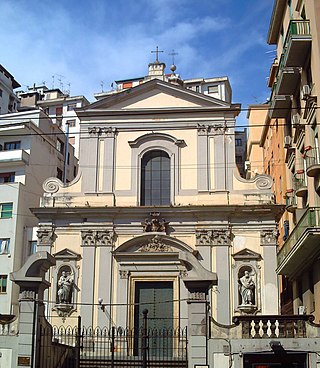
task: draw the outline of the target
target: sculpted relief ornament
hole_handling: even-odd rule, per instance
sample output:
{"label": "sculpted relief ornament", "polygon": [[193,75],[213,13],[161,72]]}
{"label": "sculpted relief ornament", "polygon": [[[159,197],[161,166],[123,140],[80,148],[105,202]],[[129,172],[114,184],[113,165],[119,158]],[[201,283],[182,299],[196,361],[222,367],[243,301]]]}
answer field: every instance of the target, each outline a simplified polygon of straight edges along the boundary
{"label": "sculpted relief ornament", "polygon": [[50,229],[40,228],[37,232],[38,242],[39,246],[52,246],[56,238],[56,236],[54,232],[50,227]]}
{"label": "sculpted relief ornament", "polygon": [[114,242],[115,238],[115,234],[114,231],[102,230],[95,231],[91,230],[81,231],[82,245],[83,246],[112,246]]}
{"label": "sculpted relief ornament", "polygon": [[279,231],[276,229],[272,230],[265,230],[261,231],[260,236],[261,245],[276,245],[278,240],[279,235]]}
{"label": "sculpted relief ornament", "polygon": [[173,250],[171,247],[163,243],[161,237],[157,235],[151,239],[149,243],[146,244],[139,248],[139,252],[172,252]]}
{"label": "sculpted relief ornament", "polygon": [[204,230],[197,230],[196,233],[196,245],[229,245],[231,242],[231,233],[229,229],[227,229],[207,230],[203,229]]}
{"label": "sculpted relief ornament", "polygon": [[143,227],[144,232],[165,232],[167,235],[168,233],[169,222],[162,218],[160,218],[160,213],[158,212],[153,212],[152,214],[151,212],[149,218],[145,219],[145,221],[141,223]]}

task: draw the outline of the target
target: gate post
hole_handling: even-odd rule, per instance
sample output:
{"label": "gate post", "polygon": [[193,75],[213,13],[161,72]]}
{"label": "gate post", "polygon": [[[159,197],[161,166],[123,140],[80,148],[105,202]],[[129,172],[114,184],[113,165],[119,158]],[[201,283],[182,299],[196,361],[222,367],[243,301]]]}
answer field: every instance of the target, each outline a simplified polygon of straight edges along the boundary
{"label": "gate post", "polygon": [[44,307],[43,300],[44,290],[50,286],[49,282],[45,280],[45,275],[48,269],[55,264],[55,260],[48,252],[37,252],[28,258],[23,267],[19,270],[10,274],[10,279],[20,287],[19,300],[20,305],[19,322],[18,360],[17,365],[27,365],[33,368],[37,367],[37,358],[39,355],[38,345],[39,345],[39,323],[44,316]]}
{"label": "gate post", "polygon": [[188,264],[188,275],[183,280],[186,287],[189,293],[189,297],[187,301],[188,305],[188,355],[188,368],[194,368],[195,365],[208,365],[207,347],[209,337],[208,309],[208,290],[215,284],[217,284],[217,276],[216,274],[205,269],[193,254],[185,253],[180,253],[178,257],[182,260],[184,264]]}
{"label": "gate post", "polygon": [[148,340],[147,342],[148,336],[148,329],[147,320],[148,310],[146,309],[144,309],[142,313],[143,313],[143,322],[142,341],[142,368],[147,368],[147,358]]}

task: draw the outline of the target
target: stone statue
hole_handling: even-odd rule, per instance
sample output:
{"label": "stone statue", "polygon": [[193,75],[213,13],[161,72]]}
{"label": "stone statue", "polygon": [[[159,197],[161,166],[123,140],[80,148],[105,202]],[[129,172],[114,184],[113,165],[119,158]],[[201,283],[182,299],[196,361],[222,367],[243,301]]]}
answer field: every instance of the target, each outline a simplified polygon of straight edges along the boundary
{"label": "stone statue", "polygon": [[249,271],[245,271],[243,276],[239,279],[239,289],[242,301],[241,305],[253,305],[255,302],[255,284],[253,278],[250,274]]}
{"label": "stone statue", "polygon": [[72,290],[74,281],[73,276],[70,272],[62,271],[61,277],[59,278],[58,283],[58,293],[57,291],[58,299],[58,303],[69,304],[71,303]]}

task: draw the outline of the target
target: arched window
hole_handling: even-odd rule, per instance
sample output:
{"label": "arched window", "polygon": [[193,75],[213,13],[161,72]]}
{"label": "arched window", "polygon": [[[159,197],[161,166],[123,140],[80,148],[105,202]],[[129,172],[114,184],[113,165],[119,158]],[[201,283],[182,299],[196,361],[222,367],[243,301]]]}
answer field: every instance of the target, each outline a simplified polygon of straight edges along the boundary
{"label": "arched window", "polygon": [[168,154],[161,150],[151,150],[143,155],[141,165],[141,205],[170,205],[170,158]]}

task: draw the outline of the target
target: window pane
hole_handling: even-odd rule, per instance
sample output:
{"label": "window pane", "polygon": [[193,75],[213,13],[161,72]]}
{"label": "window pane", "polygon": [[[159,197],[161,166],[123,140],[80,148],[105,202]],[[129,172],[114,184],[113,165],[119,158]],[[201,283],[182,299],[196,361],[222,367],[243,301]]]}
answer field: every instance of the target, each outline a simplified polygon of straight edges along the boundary
{"label": "window pane", "polygon": [[166,152],[159,150],[155,150],[146,153],[142,158],[141,171],[141,205],[170,205],[170,158]]}
{"label": "window pane", "polygon": [[12,203],[3,203],[5,204],[0,204],[0,210],[1,208],[0,217],[3,218],[10,218],[12,217],[12,213],[13,205]]}

